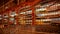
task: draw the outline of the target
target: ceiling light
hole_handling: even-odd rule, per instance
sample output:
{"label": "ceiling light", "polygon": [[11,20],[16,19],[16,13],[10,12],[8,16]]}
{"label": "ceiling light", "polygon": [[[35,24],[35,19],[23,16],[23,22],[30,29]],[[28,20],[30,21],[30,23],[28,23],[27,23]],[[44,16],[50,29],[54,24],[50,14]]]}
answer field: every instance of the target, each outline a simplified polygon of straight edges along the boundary
{"label": "ceiling light", "polygon": [[47,9],[45,8],[39,8],[41,9],[36,9],[36,11],[45,11]]}

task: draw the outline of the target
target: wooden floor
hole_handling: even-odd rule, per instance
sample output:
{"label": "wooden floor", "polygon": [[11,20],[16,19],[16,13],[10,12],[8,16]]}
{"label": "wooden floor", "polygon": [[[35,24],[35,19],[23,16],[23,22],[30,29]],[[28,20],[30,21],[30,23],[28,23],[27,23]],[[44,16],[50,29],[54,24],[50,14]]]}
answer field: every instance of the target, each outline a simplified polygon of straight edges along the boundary
{"label": "wooden floor", "polygon": [[[0,34],[59,34],[57,33],[58,29],[57,30],[58,27],[44,26],[46,25],[43,26],[41,25],[33,27],[34,26],[27,25],[29,26],[25,25],[27,26],[19,25],[11,25],[11,26],[3,28],[4,29],[0,29]],[[54,28],[55,32],[53,32],[53,28]],[[50,28],[52,31],[50,32],[49,33]],[[51,28],[52,28],[52,29],[51,29]]]}

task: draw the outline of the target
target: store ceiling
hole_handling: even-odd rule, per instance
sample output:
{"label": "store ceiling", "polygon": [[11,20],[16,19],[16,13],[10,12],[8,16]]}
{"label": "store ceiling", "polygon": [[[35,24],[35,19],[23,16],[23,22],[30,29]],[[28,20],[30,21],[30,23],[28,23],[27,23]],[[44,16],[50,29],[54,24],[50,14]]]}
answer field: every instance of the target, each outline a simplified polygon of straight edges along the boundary
{"label": "store ceiling", "polygon": [[9,1],[10,0],[0,0],[0,7]]}
{"label": "store ceiling", "polygon": [[[0,7],[9,1],[10,0],[0,0]],[[24,1],[24,0],[20,0],[20,1]],[[25,1],[29,1],[27,0],[25,0]],[[15,1],[16,1],[17,0],[15,0]]]}
{"label": "store ceiling", "polygon": [[[8,2],[10,0],[0,0],[0,6],[1,6]],[[50,0],[41,0],[44,1],[52,1]],[[24,1],[24,0],[20,0],[20,1]],[[27,0],[25,0],[25,1],[29,1]],[[16,1],[17,0],[15,0],[15,1]],[[53,1],[54,1],[55,0],[53,0]]]}
{"label": "store ceiling", "polygon": [[[12,0],[0,0],[0,7],[10,1]],[[19,0],[13,0],[14,3],[15,1],[15,3]],[[22,2],[26,0],[20,0],[18,1],[23,1]]]}

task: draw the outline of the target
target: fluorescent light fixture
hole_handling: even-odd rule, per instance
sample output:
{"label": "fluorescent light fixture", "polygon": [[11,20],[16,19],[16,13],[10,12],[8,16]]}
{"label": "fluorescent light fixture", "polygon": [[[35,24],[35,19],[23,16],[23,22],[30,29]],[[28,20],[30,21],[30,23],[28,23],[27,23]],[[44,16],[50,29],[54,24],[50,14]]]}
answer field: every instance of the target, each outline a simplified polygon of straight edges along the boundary
{"label": "fluorescent light fixture", "polygon": [[7,15],[3,17],[5,18],[9,17],[7,16]]}
{"label": "fluorescent light fixture", "polygon": [[56,5],[52,5],[55,6],[60,6],[60,4],[54,4]]}
{"label": "fluorescent light fixture", "polygon": [[54,18],[56,19],[51,19],[54,20],[60,20],[60,18]]}
{"label": "fluorescent light fixture", "polygon": [[41,19],[43,20],[39,20],[42,21],[51,21],[51,19]]}
{"label": "fluorescent light fixture", "polygon": [[30,11],[26,11],[26,14],[31,14],[32,12],[32,10],[28,10]]}
{"label": "fluorescent light fixture", "polygon": [[0,21],[2,19],[2,15],[0,15]]}
{"label": "fluorescent light fixture", "polygon": [[46,14],[48,15],[53,15],[60,14],[60,10],[59,12],[54,12]]}
{"label": "fluorescent light fixture", "polygon": [[13,24],[18,24],[16,22]]}
{"label": "fluorescent light fixture", "polygon": [[52,19],[46,19],[36,20],[39,21],[56,21],[60,20],[60,18],[54,18]]}
{"label": "fluorescent light fixture", "polygon": [[16,12],[11,12],[10,16],[14,17],[15,16],[17,15]]}
{"label": "fluorescent light fixture", "polygon": [[2,19],[0,16],[0,21]]}
{"label": "fluorescent light fixture", "polygon": [[19,14],[25,14],[27,12],[22,12]]}
{"label": "fluorescent light fixture", "polygon": [[8,19],[3,19],[6,20]]}
{"label": "fluorescent light fixture", "polygon": [[23,7],[19,10],[31,7],[29,6],[24,6],[26,7]]}
{"label": "fluorescent light fixture", "polygon": [[48,14],[37,14],[37,16],[46,16]]}
{"label": "fluorescent light fixture", "polygon": [[60,14],[60,10],[59,12],[55,12],[43,14],[37,14],[37,16],[42,16],[53,15]]}
{"label": "fluorescent light fixture", "polygon": [[17,24],[16,19],[14,23],[16,25]]}
{"label": "fluorescent light fixture", "polygon": [[0,17],[2,16],[1,14]]}
{"label": "fluorescent light fixture", "polygon": [[39,8],[41,9],[36,9],[36,11],[45,11],[47,9],[45,8]]}
{"label": "fluorescent light fixture", "polygon": [[11,21],[15,20],[13,19],[15,18],[10,18]]}

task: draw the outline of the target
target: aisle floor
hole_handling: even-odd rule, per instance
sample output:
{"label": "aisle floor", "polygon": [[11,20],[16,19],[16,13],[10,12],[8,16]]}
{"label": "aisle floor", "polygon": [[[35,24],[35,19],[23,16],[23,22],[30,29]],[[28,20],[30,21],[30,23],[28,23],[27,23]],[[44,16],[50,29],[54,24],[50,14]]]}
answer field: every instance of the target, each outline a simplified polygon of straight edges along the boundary
{"label": "aisle floor", "polygon": [[[35,31],[35,27],[30,26],[26,26],[16,25],[12,25],[14,26],[10,26],[2,29],[4,31],[0,33],[5,34],[57,34],[59,33],[54,33],[44,32],[40,31],[40,32]],[[43,29],[43,26],[41,26],[41,29]]]}

